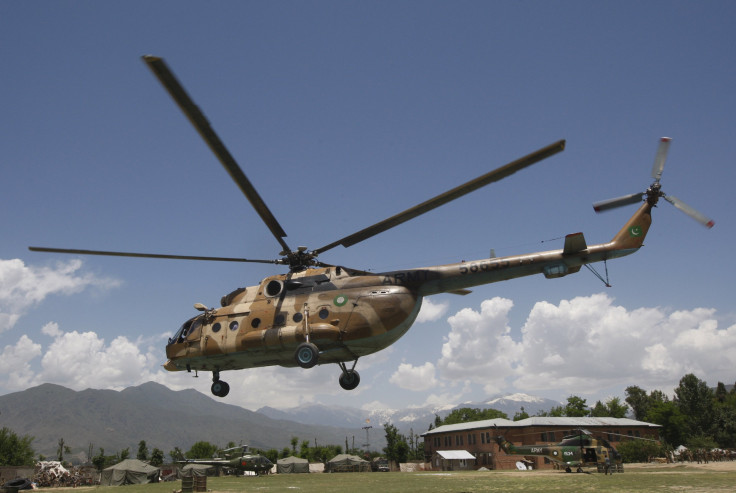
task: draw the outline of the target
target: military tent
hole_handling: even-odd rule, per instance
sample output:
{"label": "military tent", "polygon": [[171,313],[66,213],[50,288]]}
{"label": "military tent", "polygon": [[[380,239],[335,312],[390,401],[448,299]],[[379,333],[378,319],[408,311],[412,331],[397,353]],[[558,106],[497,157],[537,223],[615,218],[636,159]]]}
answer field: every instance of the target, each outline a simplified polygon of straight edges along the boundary
{"label": "military tent", "polygon": [[369,462],[355,455],[343,454],[339,454],[326,463],[325,472],[370,472],[371,468]]}
{"label": "military tent", "polygon": [[281,474],[288,473],[309,473],[309,464],[308,460],[292,456],[285,458],[277,460],[277,473]]}
{"label": "military tent", "polygon": [[145,462],[135,459],[126,459],[117,464],[104,469],[101,474],[100,484],[103,486],[118,486],[128,484],[141,484],[157,482],[160,474],[160,469],[152,466]]}

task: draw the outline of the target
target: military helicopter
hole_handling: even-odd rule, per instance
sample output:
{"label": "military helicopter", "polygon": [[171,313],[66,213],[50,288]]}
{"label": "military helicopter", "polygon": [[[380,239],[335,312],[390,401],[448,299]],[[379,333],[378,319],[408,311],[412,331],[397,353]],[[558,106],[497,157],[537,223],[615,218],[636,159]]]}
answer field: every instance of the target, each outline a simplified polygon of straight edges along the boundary
{"label": "military helicopter", "polygon": [[[291,367],[311,368],[318,364],[336,363],[340,368],[339,385],[346,390],[356,389],[361,379],[355,367],[358,359],[390,346],[410,328],[418,314],[424,297],[441,293],[468,294],[470,287],[537,274],[550,278],[559,278],[579,271],[581,266],[632,254],[641,247],[651,222],[651,210],[664,195],[660,190],[659,177],[647,191],[636,196],[644,203],[610,242],[588,246],[582,233],[567,235],[562,249],[497,258],[493,257],[453,264],[376,273],[330,264],[318,260],[318,256],[338,246],[350,247],[482,187],[506,177],[564,150],[565,140],[558,141],[357,232],[315,249],[299,246],[294,250],[285,241],[286,234],[261,197],[162,58],[146,54],[143,59],[199,133],[257,212],[281,247],[280,259],[250,259],[33,247],[29,250],[56,253],[215,261],[268,263],[288,266],[288,273],[269,276],[257,285],[238,289],[221,298],[221,307],[210,308],[198,302],[194,307],[202,313],[187,320],[169,340],[166,349],[167,361],[163,367],[170,371],[212,371],[211,393],[221,398],[229,393],[229,385],[219,378],[222,371],[277,365]],[[607,202],[598,208],[603,210],[634,202],[633,195]],[[660,174],[663,161],[655,166]]]}
{"label": "military helicopter", "polygon": [[607,458],[612,471],[624,473],[622,457],[609,442],[601,438],[595,438],[589,430],[579,429],[574,435],[565,436],[558,444],[549,444],[517,446],[508,441],[502,436],[497,436],[496,440],[499,446],[506,454],[528,456],[543,456],[554,462],[564,466],[567,473],[571,472],[571,466],[577,466],[577,472],[583,472],[583,467],[595,466],[598,472],[605,472]]}
{"label": "military helicopter", "polygon": [[247,445],[243,445],[222,450],[218,454],[222,456],[211,459],[203,459],[183,460],[178,462],[182,464],[197,464],[208,465],[227,468],[239,472],[250,471],[258,475],[269,472],[273,468],[273,463],[266,457],[262,455],[249,453]]}

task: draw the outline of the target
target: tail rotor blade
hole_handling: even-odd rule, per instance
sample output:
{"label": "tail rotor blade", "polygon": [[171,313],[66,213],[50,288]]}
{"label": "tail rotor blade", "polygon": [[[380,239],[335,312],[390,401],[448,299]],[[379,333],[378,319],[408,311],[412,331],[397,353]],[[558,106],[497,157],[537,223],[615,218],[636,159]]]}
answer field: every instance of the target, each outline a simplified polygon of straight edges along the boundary
{"label": "tail rotor blade", "polygon": [[660,144],[656,154],[652,170],[652,176],[655,180],[655,181],[659,182],[661,178],[669,147],[672,138],[666,137],[662,137],[660,140]]}
{"label": "tail rotor blade", "polygon": [[644,192],[642,192],[603,201],[593,204],[594,210],[599,213],[608,210],[632,204],[643,201]]}
{"label": "tail rotor blade", "polygon": [[714,224],[713,220],[705,216],[691,207],[686,204],[682,201],[674,196],[670,195],[665,195],[664,198],[666,200],[677,208],[697,221],[703,225],[708,228],[712,228]]}

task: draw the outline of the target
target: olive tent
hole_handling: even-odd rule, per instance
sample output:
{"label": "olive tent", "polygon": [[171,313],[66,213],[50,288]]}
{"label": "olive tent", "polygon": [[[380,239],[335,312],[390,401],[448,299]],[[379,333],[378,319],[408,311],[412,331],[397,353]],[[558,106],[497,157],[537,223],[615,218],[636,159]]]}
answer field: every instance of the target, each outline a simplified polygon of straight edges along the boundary
{"label": "olive tent", "polygon": [[340,454],[328,461],[325,468],[325,472],[370,472],[371,468],[369,462],[354,455],[344,454]]}
{"label": "olive tent", "polygon": [[292,473],[309,473],[309,464],[308,460],[292,456],[285,458],[277,460],[277,473],[281,474]]}
{"label": "olive tent", "polygon": [[160,469],[152,466],[145,462],[135,459],[127,459],[118,463],[103,470],[101,474],[100,483],[103,486],[118,486],[128,484],[141,484],[157,482],[160,474]]}

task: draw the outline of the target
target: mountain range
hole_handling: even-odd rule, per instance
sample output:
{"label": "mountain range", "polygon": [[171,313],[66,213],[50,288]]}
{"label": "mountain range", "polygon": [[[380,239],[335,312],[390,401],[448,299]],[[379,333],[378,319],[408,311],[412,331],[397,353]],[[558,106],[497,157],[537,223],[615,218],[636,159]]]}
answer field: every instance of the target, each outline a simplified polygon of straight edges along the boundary
{"label": "mountain range", "polygon": [[[444,417],[457,407],[493,408],[505,412],[511,417],[523,407],[528,414],[558,406],[558,402],[520,394],[515,394],[477,403],[464,403],[458,406],[412,408],[401,410],[366,411],[355,408],[314,404],[281,410],[265,407],[255,412],[236,406],[216,401],[193,389],[174,391],[157,383],[149,382],[123,391],[88,389],[78,392],[55,384],[45,384],[22,391],[0,396],[0,426],[7,427],[19,435],[34,436],[33,447],[37,454],[55,457],[60,438],[76,454],[87,453],[92,446],[94,456],[102,447],[108,455],[128,447],[134,457],[140,441],[145,440],[149,450],[155,447],[167,453],[177,447],[186,452],[196,441],[205,441],[222,446],[230,442],[247,444],[255,448],[280,450],[291,446],[291,437],[321,445],[346,443],[360,447],[369,439],[371,450],[381,450],[386,444],[382,428],[384,423],[391,422],[403,433],[422,434],[438,416]],[[371,426],[367,436],[364,426]]]}
{"label": "mountain range", "polygon": [[306,424],[316,424],[328,422],[345,427],[362,427],[367,426],[382,427],[384,423],[391,422],[404,434],[411,433],[420,434],[428,430],[430,424],[434,424],[435,416],[445,418],[452,410],[465,407],[483,409],[495,409],[506,413],[510,419],[523,408],[526,413],[533,415],[540,411],[548,411],[553,407],[561,405],[559,401],[519,393],[496,397],[482,402],[466,402],[458,405],[412,407],[398,410],[392,409],[384,409],[369,411],[353,408],[330,405],[313,404],[287,409],[276,409],[269,407],[262,407],[256,411],[274,419],[291,420]]}

